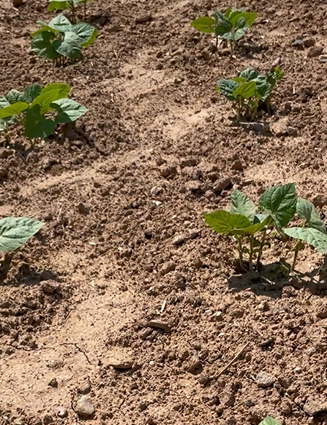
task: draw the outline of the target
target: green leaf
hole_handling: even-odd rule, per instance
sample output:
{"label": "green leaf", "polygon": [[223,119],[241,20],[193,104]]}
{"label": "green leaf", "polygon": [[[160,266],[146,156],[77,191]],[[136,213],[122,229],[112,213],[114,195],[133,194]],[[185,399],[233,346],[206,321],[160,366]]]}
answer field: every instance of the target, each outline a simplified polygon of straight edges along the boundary
{"label": "green leaf", "polygon": [[33,38],[31,42],[31,51],[35,53],[40,57],[44,59],[54,60],[60,57],[60,56],[56,51],[53,46],[51,41],[53,38],[53,33],[49,31],[43,31],[41,32],[36,34]]}
{"label": "green leaf", "polygon": [[77,35],[79,37],[80,41],[80,46],[82,47],[86,47],[92,44],[96,37],[98,33],[98,32],[92,25],[82,22],[80,22],[74,25],[73,24],[71,31]]}
{"label": "green leaf", "polygon": [[62,40],[56,40],[52,43],[56,51],[61,55],[69,58],[73,60],[76,60],[81,58],[81,49],[80,38],[74,33],[70,31],[66,31],[64,35],[64,39]]}
{"label": "green leaf", "polygon": [[68,84],[60,83],[51,83],[41,90],[40,94],[32,101],[32,106],[37,105],[41,106],[41,115],[42,115],[50,110],[50,104],[55,101],[62,98],[66,97],[69,93],[71,88]]}
{"label": "green leaf", "polygon": [[241,21],[245,21],[246,23],[247,28],[249,28],[253,23],[257,17],[257,13],[253,12],[247,12],[243,11],[237,18],[235,25],[235,26],[239,28],[241,25],[242,29],[244,27],[244,23]]}
{"label": "green leaf", "polygon": [[1,97],[0,100],[0,109],[10,105],[10,104],[6,98],[7,97]]}
{"label": "green leaf", "polygon": [[268,416],[262,421],[261,421],[259,425],[280,425],[280,423],[273,418],[269,416]]}
{"label": "green leaf", "polygon": [[238,74],[239,77],[243,78],[247,81],[252,81],[254,80],[260,75],[258,71],[251,67],[245,69]]}
{"label": "green leaf", "polygon": [[17,103],[5,107],[1,109],[0,110],[0,118],[3,119],[14,116],[19,114],[27,109],[29,105],[25,102],[17,102]]}
{"label": "green leaf", "polygon": [[234,229],[233,234],[244,235],[254,235],[258,232],[264,229],[269,222],[270,218],[271,217],[266,217],[266,219],[261,222],[258,222],[248,227],[241,229],[235,230]]}
{"label": "green leaf", "polygon": [[20,217],[7,217],[0,220],[0,251],[5,252],[10,252],[15,250],[19,248],[41,229],[43,227],[44,223],[41,222],[32,218]]}
{"label": "green leaf", "polygon": [[231,195],[231,205],[229,211],[229,213],[242,215],[246,217],[247,217],[252,223],[254,218],[256,209],[255,205],[250,198],[249,198],[244,194],[238,190],[234,190]]}
{"label": "green leaf", "polygon": [[233,214],[227,211],[219,210],[214,212],[206,214],[204,217],[205,222],[207,225],[218,233],[223,234],[232,234],[236,230],[244,229],[250,227],[252,224],[250,220],[246,217],[242,215],[238,214]]}
{"label": "green leaf", "polygon": [[295,227],[283,229],[285,234],[298,240],[300,240],[309,244],[316,248],[317,251],[322,254],[327,254],[327,235],[318,230],[313,228],[308,228]]}
{"label": "green leaf", "polygon": [[256,87],[256,97],[264,102],[270,95],[271,93],[272,88],[270,84],[268,83],[258,84],[257,82]]}
{"label": "green leaf", "polygon": [[82,105],[75,101],[68,98],[64,98],[56,101],[51,104],[50,107],[56,109],[58,113],[55,119],[55,123],[67,123],[74,122],[88,111],[88,109]]}
{"label": "green leaf", "polygon": [[13,89],[14,90],[10,90],[5,97],[11,105],[15,103],[24,101],[24,99],[23,94],[18,91]]}
{"label": "green leaf", "polygon": [[59,14],[48,23],[47,26],[51,28],[60,32],[64,33],[71,30],[72,25],[68,19],[64,16],[65,15]]}
{"label": "green leaf", "polygon": [[205,17],[200,17],[196,19],[191,22],[191,26],[197,30],[198,31],[204,33],[212,33],[214,32],[214,28],[216,24],[215,20],[213,18],[204,16]]}
{"label": "green leaf", "polygon": [[71,7],[68,1],[64,0],[50,0],[48,5],[47,7],[47,11],[51,12],[55,10],[65,10]]}
{"label": "green leaf", "polygon": [[23,96],[25,101],[28,103],[32,103],[35,98],[37,98],[41,92],[41,86],[38,84],[34,84],[27,86],[24,90]]}
{"label": "green leaf", "polygon": [[259,209],[264,212],[271,216],[278,228],[279,227],[285,227],[294,216],[296,211],[296,205],[297,201],[295,187],[294,183],[289,183],[284,185],[272,187],[266,190],[261,196],[259,200]]}
{"label": "green leaf", "polygon": [[55,122],[50,119],[46,119],[40,114],[41,110],[40,105],[34,105],[27,110],[24,121],[24,135],[29,138],[45,138],[54,133],[56,126]]}
{"label": "green leaf", "polygon": [[326,228],[324,223],[320,218],[313,204],[307,200],[300,198],[299,198],[297,202],[296,211],[297,215],[302,219],[305,220],[307,226],[311,228],[313,228],[321,232],[326,234]]}
{"label": "green leaf", "polygon": [[233,94],[235,90],[239,85],[237,82],[230,79],[222,79],[224,80],[219,80],[216,87],[216,91],[220,91],[228,100],[235,101],[236,99],[233,95]]}
{"label": "green leaf", "polygon": [[250,82],[241,83],[233,92],[232,96],[236,98],[236,97],[240,96],[244,99],[248,99],[254,95],[255,91],[255,86],[256,86],[255,82],[252,81]]}

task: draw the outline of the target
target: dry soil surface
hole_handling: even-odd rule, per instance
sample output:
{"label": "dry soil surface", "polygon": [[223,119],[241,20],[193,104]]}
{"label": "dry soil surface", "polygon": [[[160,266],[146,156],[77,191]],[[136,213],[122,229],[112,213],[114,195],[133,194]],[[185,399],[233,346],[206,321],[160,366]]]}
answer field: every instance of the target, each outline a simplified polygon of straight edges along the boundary
{"label": "dry soil surface", "polygon": [[[258,424],[267,414],[287,425],[322,424],[327,423],[327,318],[326,285],[323,274],[311,277],[324,260],[308,247],[299,256],[298,269],[303,275],[289,280],[274,271],[278,259],[292,260],[291,244],[283,244],[275,237],[264,260],[270,279],[253,274],[239,275],[234,268],[235,249],[230,239],[217,237],[203,222],[203,212],[227,207],[232,189],[240,188],[256,201],[263,189],[274,184],[296,182],[298,194],[314,202],[323,218],[327,212],[327,183],[326,62],[327,5],[325,1],[242,0],[236,5],[258,13],[258,18],[232,57],[224,48],[213,54],[210,36],[197,33],[190,25],[191,20],[217,8],[224,9],[230,4],[208,0],[95,0],[89,4],[89,19],[100,31],[94,45],[86,49],[83,61],[59,69],[29,53],[30,35],[38,20],[50,20],[45,1],[27,1],[17,9],[7,0],[0,4],[0,95],[29,84],[62,81],[72,85],[72,96],[90,110],[77,124],[77,129],[38,144],[33,150],[24,138],[13,135],[11,143],[0,149],[0,215],[34,216],[46,223],[42,231],[16,254],[8,277],[2,284],[0,294],[0,424],[74,424],[88,420],[89,424],[142,425]],[[285,74],[275,90],[273,115],[264,115],[259,123],[236,126],[230,105],[214,90],[217,81],[251,65],[265,72],[277,61]],[[297,39],[305,43],[291,45]]]}

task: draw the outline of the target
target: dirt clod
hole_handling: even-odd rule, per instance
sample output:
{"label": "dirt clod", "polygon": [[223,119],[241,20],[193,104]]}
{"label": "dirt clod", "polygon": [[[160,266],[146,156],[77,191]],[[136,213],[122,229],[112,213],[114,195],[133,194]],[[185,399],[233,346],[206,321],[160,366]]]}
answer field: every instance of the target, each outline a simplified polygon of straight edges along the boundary
{"label": "dirt clod", "polygon": [[263,388],[267,388],[271,386],[275,383],[276,379],[276,378],[273,374],[263,371],[261,372],[259,372],[256,376],[255,381],[258,386]]}
{"label": "dirt clod", "polygon": [[92,402],[91,398],[87,395],[83,395],[77,402],[74,410],[79,416],[84,417],[91,417],[95,413],[95,409]]}

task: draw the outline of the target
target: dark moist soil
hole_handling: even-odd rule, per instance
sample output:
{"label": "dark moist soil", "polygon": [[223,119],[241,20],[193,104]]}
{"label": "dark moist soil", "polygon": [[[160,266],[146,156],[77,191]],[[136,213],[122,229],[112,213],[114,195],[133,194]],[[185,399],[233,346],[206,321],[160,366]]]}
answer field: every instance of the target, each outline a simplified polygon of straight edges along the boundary
{"label": "dark moist soil", "polygon": [[[45,2],[28,0],[16,10],[9,0],[0,2],[1,55],[0,94],[34,83],[66,82],[72,86],[72,97],[90,110],[72,130],[30,148],[29,142],[13,131],[11,143],[0,149],[0,215],[34,216],[46,223],[42,231],[16,254],[0,292],[0,424],[74,424],[89,419],[90,424],[146,424],[150,425],[189,424],[257,425],[268,414],[284,425],[326,424],[327,378],[326,372],[327,326],[326,284],[322,257],[308,247],[299,254],[298,274],[287,278],[280,271],[278,260],[292,261],[292,245],[271,236],[262,274],[240,274],[234,269],[236,254],[232,240],[219,237],[204,225],[202,213],[227,207],[231,191],[237,187],[256,200],[267,186],[295,181],[298,194],[314,202],[322,218],[327,214],[326,81],[327,64],[320,60],[326,52],[326,3],[322,1],[240,1],[237,5],[258,13],[258,19],[233,54],[221,48],[213,55],[210,36],[197,33],[190,25],[191,20],[218,7],[214,1],[141,0],[99,1],[88,3],[89,19],[100,31],[94,45],[86,49],[83,62],[59,68],[29,54],[30,32],[36,28],[36,20],[49,21]],[[251,65],[266,73],[277,62],[285,74],[276,87],[272,115],[264,114],[258,123],[236,124],[231,106],[214,90],[216,82]],[[228,2],[218,4],[222,10],[230,6]]]}

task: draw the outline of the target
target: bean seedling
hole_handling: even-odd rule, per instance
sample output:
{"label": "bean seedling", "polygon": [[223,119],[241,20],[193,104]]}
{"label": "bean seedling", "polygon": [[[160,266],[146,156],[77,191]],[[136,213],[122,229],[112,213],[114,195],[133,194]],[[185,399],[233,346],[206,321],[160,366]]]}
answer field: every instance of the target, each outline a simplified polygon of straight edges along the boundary
{"label": "bean seedling", "polygon": [[47,7],[47,11],[51,12],[60,10],[63,11],[69,9],[71,10],[73,23],[74,22],[76,22],[76,8],[81,5],[83,5],[84,13],[84,19],[86,19],[86,5],[90,0],[49,0],[48,6]]}
{"label": "bean seedling", "polygon": [[253,68],[248,68],[240,72],[237,77],[219,80],[215,90],[221,92],[227,99],[233,103],[233,106],[236,111],[238,122],[241,118],[245,119],[252,120],[257,116],[259,108],[263,108],[270,112],[270,103],[273,90],[277,81],[281,79],[283,75],[281,70],[277,66],[262,76],[258,71]]}
{"label": "bean seedling", "polygon": [[251,26],[258,15],[254,12],[247,12],[242,9],[233,9],[229,8],[223,13],[220,11],[214,11],[213,17],[203,16],[196,19],[191,22],[191,26],[200,32],[214,34],[215,40],[215,46],[217,49],[219,37],[226,43],[229,43],[232,51],[238,42],[244,35]]}
{"label": "bean seedling", "polygon": [[96,29],[88,23],[80,22],[72,24],[64,15],[60,14],[52,19],[48,24],[41,21],[37,21],[41,28],[31,34],[31,51],[35,53],[41,58],[54,61],[58,65],[64,65],[67,59],[74,61],[80,60],[82,57],[81,49],[92,44],[98,33]]}
{"label": "bean seedling", "polygon": [[[312,245],[319,253],[327,254],[327,241],[326,230],[314,207],[310,202],[297,198],[294,183],[287,184],[268,188],[259,198],[258,207],[248,197],[237,190],[233,191],[231,195],[231,205],[228,211],[218,210],[204,216],[205,223],[218,233],[230,236],[236,241],[241,271],[259,269],[264,248],[267,244],[267,229],[275,229],[282,236],[288,236],[297,239],[292,269],[294,269],[298,252],[302,247],[302,242]],[[297,227],[285,228],[296,215],[305,220],[304,227]],[[244,261],[244,254],[248,254],[248,268],[246,268]],[[253,263],[256,258],[256,264]]]}
{"label": "bean seedling", "polygon": [[1,278],[2,282],[6,278],[9,271],[14,251],[20,248],[24,244],[43,227],[44,223],[32,218],[20,217],[7,217],[0,219],[0,251],[5,255],[1,265]]}
{"label": "bean seedling", "polygon": [[22,93],[16,90],[10,90],[4,97],[0,98],[0,130],[5,130],[7,142],[9,138],[8,126],[14,124],[22,125],[24,130],[24,135],[30,139],[45,138],[55,133],[57,125],[70,123],[75,121],[87,112],[86,108],[77,102],[67,97],[71,89],[69,85],[61,83],[51,83],[42,89],[40,85],[34,84],[26,87]]}

